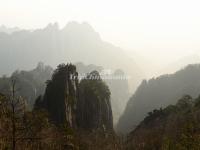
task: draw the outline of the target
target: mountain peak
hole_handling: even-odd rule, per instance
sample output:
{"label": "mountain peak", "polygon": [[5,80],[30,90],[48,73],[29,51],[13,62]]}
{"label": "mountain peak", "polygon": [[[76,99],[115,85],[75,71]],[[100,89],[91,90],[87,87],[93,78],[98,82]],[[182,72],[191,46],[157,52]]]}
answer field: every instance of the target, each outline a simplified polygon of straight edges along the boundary
{"label": "mountain peak", "polygon": [[85,22],[80,23],[75,21],[72,21],[68,23],[67,24],[63,29],[63,30],[66,34],[66,31],[68,35],[78,37],[76,36],[81,37],[85,39],[94,40],[92,39],[96,40],[100,40],[100,36],[89,23]]}
{"label": "mountain peak", "polygon": [[1,25],[0,28],[0,32],[2,32],[10,34],[12,33],[20,30],[18,27],[9,28],[4,25]]}
{"label": "mountain peak", "polygon": [[59,30],[59,25],[56,21],[55,23],[49,23],[46,27],[45,29],[49,30],[53,30],[51,29],[55,30]]}

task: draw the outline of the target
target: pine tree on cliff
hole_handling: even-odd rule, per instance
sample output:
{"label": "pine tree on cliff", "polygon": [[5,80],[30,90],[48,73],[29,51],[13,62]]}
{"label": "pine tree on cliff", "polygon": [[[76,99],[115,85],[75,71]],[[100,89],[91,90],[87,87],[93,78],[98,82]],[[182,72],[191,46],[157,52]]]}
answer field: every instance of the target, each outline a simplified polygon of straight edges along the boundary
{"label": "pine tree on cliff", "polygon": [[50,117],[54,123],[59,124],[67,124],[72,127],[76,126],[75,112],[76,107],[77,99],[78,73],[76,72],[76,68],[74,65],[70,64],[64,65],[66,64],[60,64],[54,72],[51,80],[47,81],[47,85],[43,101],[44,108],[46,108],[49,113]]}
{"label": "pine tree on cliff", "polygon": [[110,98],[110,91],[108,87],[102,80],[98,72],[96,71],[92,71],[86,78],[82,80],[81,81],[79,85],[79,98],[77,104],[77,111],[78,111],[77,115],[77,119],[78,127],[86,129],[96,129],[100,128],[106,130],[112,130],[113,128],[113,120],[111,107]]}

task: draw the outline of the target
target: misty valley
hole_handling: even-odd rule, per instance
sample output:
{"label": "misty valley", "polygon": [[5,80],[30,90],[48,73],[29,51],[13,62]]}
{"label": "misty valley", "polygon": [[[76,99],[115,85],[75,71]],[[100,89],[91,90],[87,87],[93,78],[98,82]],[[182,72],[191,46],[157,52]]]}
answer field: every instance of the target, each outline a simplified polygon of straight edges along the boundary
{"label": "misty valley", "polygon": [[146,59],[141,59],[136,53],[132,55],[121,48],[103,40],[90,24],[86,23],[70,22],[65,27],[60,28],[57,23],[51,23],[45,28],[30,30],[15,28],[0,27],[0,140],[0,150],[200,150],[200,58],[196,55],[191,55],[161,69],[153,68],[153,64],[148,71],[147,66],[142,65],[141,61]]}

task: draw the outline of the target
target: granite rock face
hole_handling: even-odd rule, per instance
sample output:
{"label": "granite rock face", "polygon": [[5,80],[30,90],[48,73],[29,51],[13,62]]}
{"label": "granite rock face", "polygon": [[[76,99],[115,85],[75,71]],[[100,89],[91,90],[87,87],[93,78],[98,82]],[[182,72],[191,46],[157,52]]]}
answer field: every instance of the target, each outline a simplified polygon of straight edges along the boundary
{"label": "granite rock face", "polygon": [[50,117],[54,123],[58,125],[67,123],[70,127],[83,129],[90,130],[100,129],[107,130],[113,130],[113,119],[110,98],[110,91],[107,85],[103,81],[100,77],[99,73],[96,71],[91,72],[86,78],[82,79],[79,84],[78,78],[78,74],[74,65],[69,64],[65,65],[63,64],[58,66],[58,67],[54,72],[51,80],[47,81],[47,85],[46,90],[44,96],[36,101],[37,106],[45,108],[49,113]]}
{"label": "granite rock face", "polygon": [[77,104],[77,121],[78,125],[80,128],[89,129],[97,129],[112,130],[113,128],[113,119],[111,106],[110,97],[110,92],[108,86],[102,81],[98,72],[97,71],[93,71],[84,79],[80,82],[79,91],[79,98]]}
{"label": "granite rock face", "polygon": [[74,65],[68,64],[67,65],[61,64],[61,66],[60,64],[56,70],[55,70],[51,80],[47,81],[47,85],[43,101],[44,106],[48,111],[53,122],[57,124],[61,124],[66,123],[72,127],[76,127],[76,109],[78,94],[77,90],[78,88],[78,79],[77,77],[78,75],[76,71],[76,67]]}

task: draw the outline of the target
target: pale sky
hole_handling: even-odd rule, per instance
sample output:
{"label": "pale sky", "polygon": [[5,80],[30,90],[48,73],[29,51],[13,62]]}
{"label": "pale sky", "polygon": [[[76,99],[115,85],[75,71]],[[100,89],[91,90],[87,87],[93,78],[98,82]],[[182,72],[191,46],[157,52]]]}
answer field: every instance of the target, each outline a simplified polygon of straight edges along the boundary
{"label": "pale sky", "polygon": [[85,21],[91,24],[97,32],[99,32],[103,40],[110,42],[125,49],[133,50],[149,58],[161,63],[173,61],[183,56],[200,52],[200,1],[196,0],[127,0],[53,0],[0,0],[0,24],[3,24],[9,27],[13,27],[17,26],[21,28],[31,29],[34,28],[42,28],[51,22],[58,22],[62,28],[68,21],[78,21],[80,22]]}

